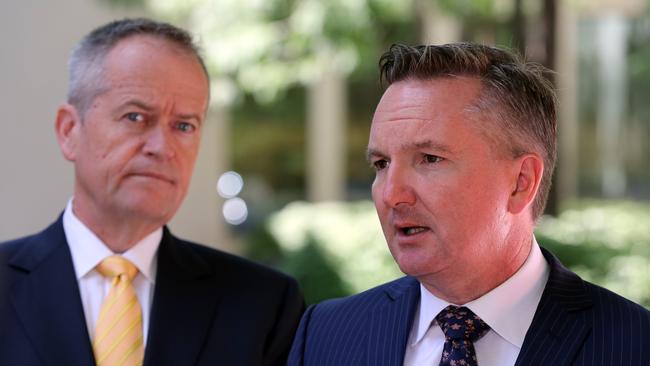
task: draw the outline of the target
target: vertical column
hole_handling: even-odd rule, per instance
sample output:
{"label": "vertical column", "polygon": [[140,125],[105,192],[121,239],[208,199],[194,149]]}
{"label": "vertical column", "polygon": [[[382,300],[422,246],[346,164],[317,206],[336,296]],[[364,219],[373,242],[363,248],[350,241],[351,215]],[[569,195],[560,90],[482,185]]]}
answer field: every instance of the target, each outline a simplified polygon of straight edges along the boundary
{"label": "vertical column", "polygon": [[559,103],[558,116],[558,156],[556,188],[558,202],[563,202],[568,199],[576,198],[578,193],[579,149],[579,143],[578,139],[579,129],[577,105],[577,83],[578,71],[577,66],[578,34],[578,19],[573,5],[564,1],[559,1],[557,5],[556,42],[557,49],[555,63],[557,72],[556,77]]}
{"label": "vertical column", "polygon": [[461,27],[456,18],[446,14],[439,9],[435,1],[423,0],[418,0],[415,8],[422,22],[421,33],[421,39],[426,44],[442,44],[454,42],[460,39]]}
{"label": "vertical column", "polygon": [[597,115],[598,139],[600,147],[600,157],[602,184],[602,190],[605,197],[620,197],[624,195],[626,188],[626,179],[623,154],[621,144],[623,122],[626,117],[627,85],[626,75],[627,33],[626,18],[613,12],[600,18],[596,36],[598,40],[597,54],[598,60],[598,92]]}
{"label": "vertical column", "polygon": [[345,159],[346,149],[345,138],[346,106],[347,98],[345,78],[339,71],[332,68],[325,68],[318,80],[308,87],[307,156],[307,197],[311,201],[341,200],[345,198]]}

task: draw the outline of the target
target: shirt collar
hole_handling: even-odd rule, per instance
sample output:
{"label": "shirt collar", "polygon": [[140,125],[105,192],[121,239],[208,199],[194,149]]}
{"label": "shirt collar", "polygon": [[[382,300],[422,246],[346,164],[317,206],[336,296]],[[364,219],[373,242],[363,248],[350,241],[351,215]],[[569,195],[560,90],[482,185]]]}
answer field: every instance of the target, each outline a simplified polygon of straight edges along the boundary
{"label": "shirt collar", "polygon": [[[68,203],[63,215],[63,227],[70,250],[77,279],[81,279],[94,269],[105,258],[115,254],[82,222],[75,215],[72,208],[72,198]],[[155,278],[157,267],[157,250],[162,237],[162,228],[159,228],[146,236],[132,247],[121,255],[133,263],[141,274],[151,283],[155,283]]]}
{"label": "shirt collar", "polygon": [[[516,347],[521,348],[527,331],[531,323],[548,278],[549,268],[534,237],[531,250],[526,260],[519,270],[503,283],[484,295],[464,305],[486,322],[494,332]],[[413,344],[420,342],[429,328],[434,322],[435,316],[448,305],[454,305],[436,297],[420,284],[421,299],[419,308],[416,337]]]}

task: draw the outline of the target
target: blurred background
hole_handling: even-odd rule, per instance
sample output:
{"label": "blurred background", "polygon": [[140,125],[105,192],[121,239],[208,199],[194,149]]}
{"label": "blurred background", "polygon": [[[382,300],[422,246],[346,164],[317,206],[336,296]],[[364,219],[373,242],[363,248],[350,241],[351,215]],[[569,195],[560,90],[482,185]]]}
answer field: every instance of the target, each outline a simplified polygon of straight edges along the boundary
{"label": "blurred background", "polygon": [[650,308],[650,0],[137,0],[30,0],[3,3],[0,15],[0,105],[6,129],[0,135],[0,241],[36,232],[55,220],[72,194],[73,171],[58,150],[52,129],[57,105],[65,100],[68,56],[75,43],[92,28],[116,18],[143,16],[169,21],[193,31],[201,45],[212,80],[211,108],[194,177],[186,202],[170,225],[177,235],[264,262],[299,278],[308,303],[358,292],[401,275],[389,254],[369,195],[373,174],[364,157],[372,114],[383,90],[378,81],[377,61],[393,42],[412,44],[471,41],[508,47],[556,71],[548,76],[557,87],[560,102],[559,161],[548,209],[536,232],[539,243],[556,253],[563,262],[585,278],[605,286]]}

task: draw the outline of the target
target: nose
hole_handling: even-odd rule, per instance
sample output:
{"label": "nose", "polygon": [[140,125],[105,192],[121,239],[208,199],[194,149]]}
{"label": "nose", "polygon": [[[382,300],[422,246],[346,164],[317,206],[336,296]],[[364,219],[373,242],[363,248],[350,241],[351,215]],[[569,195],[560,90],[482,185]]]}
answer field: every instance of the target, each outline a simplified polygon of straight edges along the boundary
{"label": "nose", "polygon": [[412,185],[411,179],[405,170],[394,165],[389,167],[381,183],[382,187],[381,188],[382,199],[385,205],[389,207],[394,208],[401,204],[405,204],[411,206],[415,204],[416,200],[416,195]]}
{"label": "nose", "polygon": [[147,156],[163,159],[169,159],[175,157],[175,152],[173,144],[173,136],[171,136],[171,132],[164,123],[158,123],[153,126],[149,130],[145,136],[143,151]]}

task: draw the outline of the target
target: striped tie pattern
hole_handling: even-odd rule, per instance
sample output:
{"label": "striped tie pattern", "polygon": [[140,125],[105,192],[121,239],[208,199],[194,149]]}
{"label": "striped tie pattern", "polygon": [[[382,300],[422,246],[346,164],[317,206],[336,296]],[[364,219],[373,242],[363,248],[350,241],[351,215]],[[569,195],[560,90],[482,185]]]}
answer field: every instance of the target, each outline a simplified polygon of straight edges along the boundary
{"label": "striped tie pattern", "polygon": [[96,326],[93,347],[97,366],[129,366],[142,365],[144,353],[142,326],[142,312],[134,288],[131,282],[138,272],[136,267],[126,259],[120,256],[112,256],[103,260],[96,268],[98,272],[112,281],[112,285],[103,303]]}

